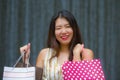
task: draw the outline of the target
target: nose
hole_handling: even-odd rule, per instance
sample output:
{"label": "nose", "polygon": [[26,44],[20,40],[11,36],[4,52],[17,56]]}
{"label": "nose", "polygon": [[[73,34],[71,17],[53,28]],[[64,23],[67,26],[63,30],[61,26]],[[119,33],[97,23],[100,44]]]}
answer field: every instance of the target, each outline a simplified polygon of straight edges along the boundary
{"label": "nose", "polygon": [[64,27],[61,31],[62,34],[63,32],[63,34],[67,32],[67,31]]}

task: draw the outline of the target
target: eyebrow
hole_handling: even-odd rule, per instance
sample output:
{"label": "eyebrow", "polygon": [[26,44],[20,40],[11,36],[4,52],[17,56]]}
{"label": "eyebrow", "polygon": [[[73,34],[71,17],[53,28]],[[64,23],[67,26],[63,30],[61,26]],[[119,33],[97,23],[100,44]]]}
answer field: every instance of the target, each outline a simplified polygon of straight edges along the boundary
{"label": "eyebrow", "polygon": [[54,26],[57,27],[61,27],[61,25],[56,25],[58,26]]}
{"label": "eyebrow", "polygon": [[[62,25],[56,25],[58,26],[54,26],[56,27],[60,27]],[[66,24],[64,25],[71,25],[68,23]]]}

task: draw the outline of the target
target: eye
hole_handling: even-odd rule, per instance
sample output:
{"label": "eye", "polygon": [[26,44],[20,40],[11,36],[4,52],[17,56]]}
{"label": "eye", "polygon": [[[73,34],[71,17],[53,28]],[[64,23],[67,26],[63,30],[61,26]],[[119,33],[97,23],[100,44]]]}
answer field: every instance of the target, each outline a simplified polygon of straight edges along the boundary
{"label": "eye", "polygon": [[60,26],[56,26],[55,29],[58,30],[62,28]]}
{"label": "eye", "polygon": [[66,25],[66,28],[71,28],[71,26],[70,25]]}

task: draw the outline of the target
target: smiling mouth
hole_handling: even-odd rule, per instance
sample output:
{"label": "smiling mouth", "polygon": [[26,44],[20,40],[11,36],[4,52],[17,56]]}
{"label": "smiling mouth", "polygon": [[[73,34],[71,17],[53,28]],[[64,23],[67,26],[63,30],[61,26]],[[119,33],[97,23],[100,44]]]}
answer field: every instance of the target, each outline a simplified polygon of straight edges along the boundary
{"label": "smiling mouth", "polygon": [[63,40],[67,40],[69,36],[61,36],[62,41]]}

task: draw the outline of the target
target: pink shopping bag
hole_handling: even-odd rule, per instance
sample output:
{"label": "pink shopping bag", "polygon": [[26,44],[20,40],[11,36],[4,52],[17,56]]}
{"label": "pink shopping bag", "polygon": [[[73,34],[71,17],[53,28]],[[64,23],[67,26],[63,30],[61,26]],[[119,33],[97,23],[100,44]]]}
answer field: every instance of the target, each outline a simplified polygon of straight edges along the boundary
{"label": "pink shopping bag", "polygon": [[65,62],[62,67],[62,71],[64,80],[105,80],[105,78],[101,63],[99,59],[95,59],[90,61],[84,61],[86,60],[82,61],[78,61],[74,62],[70,61]]}

